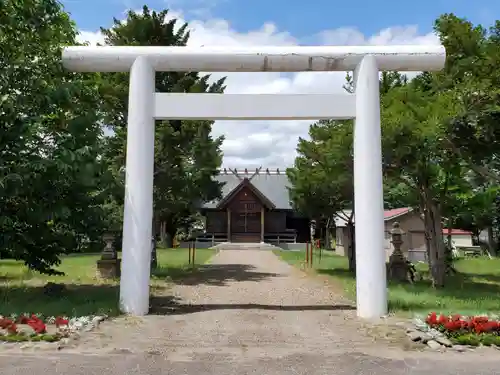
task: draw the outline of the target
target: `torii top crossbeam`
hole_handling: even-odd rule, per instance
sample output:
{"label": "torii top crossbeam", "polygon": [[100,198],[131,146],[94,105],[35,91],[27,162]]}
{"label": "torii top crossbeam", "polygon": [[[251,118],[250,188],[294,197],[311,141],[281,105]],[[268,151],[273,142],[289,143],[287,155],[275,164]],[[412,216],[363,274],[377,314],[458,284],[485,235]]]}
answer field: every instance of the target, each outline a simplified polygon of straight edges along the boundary
{"label": "torii top crossbeam", "polygon": [[142,46],[77,46],[67,47],[63,50],[62,59],[64,66],[71,71],[88,72],[128,72],[136,58],[143,56],[148,58],[155,71],[166,71],[189,72],[193,71],[218,72],[289,72],[312,71],[353,71],[365,55],[373,55],[376,59],[379,71],[437,71],[443,68],[446,55],[444,47],[439,45],[394,45],[392,46],[270,46],[248,47],[198,47],[184,46],[164,47]]}

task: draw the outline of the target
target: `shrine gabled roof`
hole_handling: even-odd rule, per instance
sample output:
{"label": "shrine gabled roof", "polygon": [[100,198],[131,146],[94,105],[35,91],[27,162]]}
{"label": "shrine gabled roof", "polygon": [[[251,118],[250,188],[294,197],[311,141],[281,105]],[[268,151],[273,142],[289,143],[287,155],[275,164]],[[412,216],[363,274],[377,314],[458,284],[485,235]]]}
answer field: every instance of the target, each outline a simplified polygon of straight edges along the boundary
{"label": "shrine gabled roof", "polygon": [[216,180],[224,184],[222,187],[222,199],[208,202],[203,205],[202,208],[217,208],[219,202],[229,195],[246,179],[278,209],[285,210],[291,210],[292,208],[288,191],[289,181],[284,170],[275,169],[273,170],[260,168],[256,169],[236,169],[224,168],[219,171]]}

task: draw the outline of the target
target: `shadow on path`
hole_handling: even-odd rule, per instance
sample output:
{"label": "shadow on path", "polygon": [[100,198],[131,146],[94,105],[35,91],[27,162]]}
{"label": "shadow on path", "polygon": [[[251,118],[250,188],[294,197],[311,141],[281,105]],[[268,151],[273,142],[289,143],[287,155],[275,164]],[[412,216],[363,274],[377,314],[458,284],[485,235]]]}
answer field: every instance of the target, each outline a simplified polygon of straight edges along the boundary
{"label": "shadow on path", "polygon": [[256,267],[245,264],[206,264],[197,267],[191,270],[187,269],[172,268],[166,267],[160,267],[154,271],[154,275],[161,278],[165,278],[177,284],[184,285],[194,285],[205,284],[219,286],[224,286],[227,282],[234,281],[255,281],[255,282],[274,277],[279,277],[280,275],[275,273],[261,272],[255,271]]}
{"label": "shadow on path", "polygon": [[328,311],[351,310],[355,310],[356,306],[340,304],[332,305],[271,305],[251,303],[217,304],[183,304],[179,298],[172,296],[166,297],[153,297],[151,300],[151,309],[149,313],[159,315],[179,315],[188,314],[206,311],[225,310],[258,310],[281,311]]}

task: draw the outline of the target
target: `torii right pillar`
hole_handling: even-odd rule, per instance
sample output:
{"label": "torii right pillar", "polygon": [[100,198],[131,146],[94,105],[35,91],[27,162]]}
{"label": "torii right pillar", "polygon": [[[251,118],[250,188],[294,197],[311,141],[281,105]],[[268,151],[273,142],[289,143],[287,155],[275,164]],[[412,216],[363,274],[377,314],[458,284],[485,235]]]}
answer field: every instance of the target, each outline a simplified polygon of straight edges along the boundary
{"label": "torii right pillar", "polygon": [[354,72],[354,78],[356,101],[356,113],[354,131],[354,180],[356,261],[356,277],[357,313],[359,317],[369,319],[378,318],[387,314],[387,285],[385,259],[384,217],[383,196],[380,110],[379,73],[376,58],[372,55],[365,55]]}

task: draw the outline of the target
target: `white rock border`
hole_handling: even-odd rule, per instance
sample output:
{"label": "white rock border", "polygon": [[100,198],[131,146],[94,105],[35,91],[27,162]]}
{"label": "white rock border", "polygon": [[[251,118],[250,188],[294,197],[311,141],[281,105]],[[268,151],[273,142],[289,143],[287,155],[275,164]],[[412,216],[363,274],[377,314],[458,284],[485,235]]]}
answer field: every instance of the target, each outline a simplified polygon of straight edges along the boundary
{"label": "white rock border", "polygon": [[89,316],[85,316],[70,318],[69,321],[68,328],[70,332],[78,332],[83,331],[87,332],[99,327],[100,323],[108,319],[108,315],[91,315]]}

